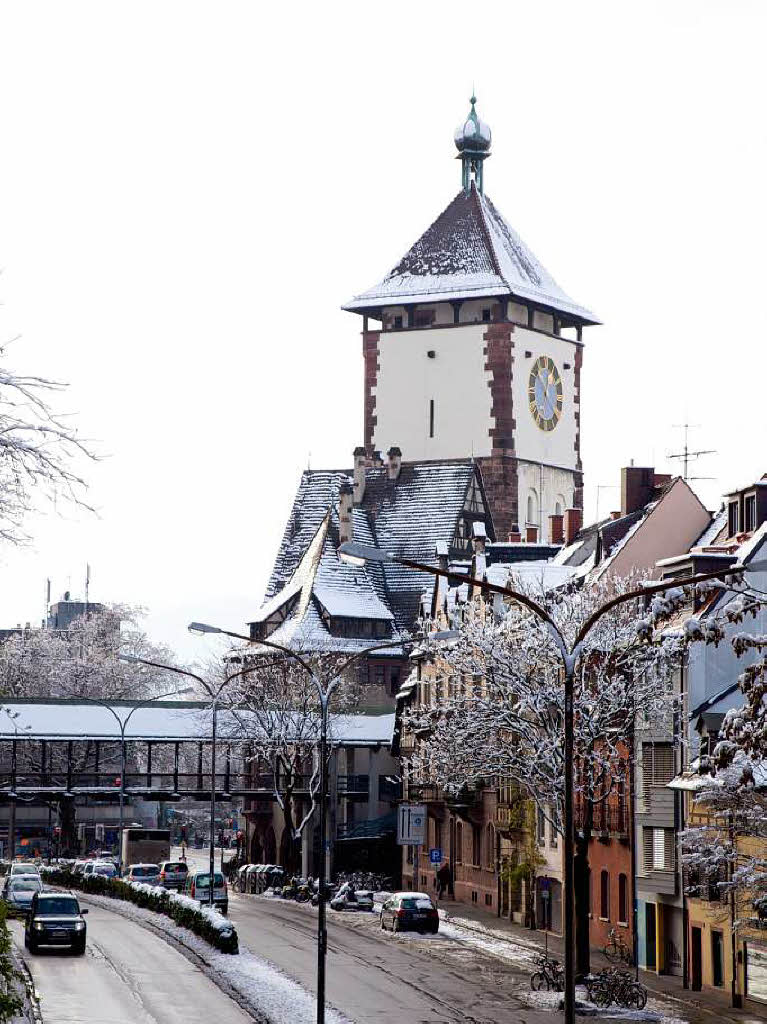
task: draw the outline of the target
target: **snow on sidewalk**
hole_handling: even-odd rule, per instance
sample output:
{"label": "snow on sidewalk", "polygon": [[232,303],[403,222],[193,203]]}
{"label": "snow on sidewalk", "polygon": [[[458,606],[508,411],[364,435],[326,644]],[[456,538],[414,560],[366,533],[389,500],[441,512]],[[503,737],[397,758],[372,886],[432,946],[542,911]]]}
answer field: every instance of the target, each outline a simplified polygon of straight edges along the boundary
{"label": "snow on sidewalk", "polygon": [[[131,919],[140,924],[148,924],[196,954],[206,965],[208,976],[215,982],[220,978],[245,1002],[258,1021],[268,1024],[315,1024],[317,1011],[315,998],[312,994],[268,962],[253,954],[241,944],[239,955],[219,953],[205,941],[161,914],[121,901],[89,894],[82,894],[83,900]],[[355,1024],[350,1019],[337,1011],[328,1008],[326,1015],[327,1024]]]}

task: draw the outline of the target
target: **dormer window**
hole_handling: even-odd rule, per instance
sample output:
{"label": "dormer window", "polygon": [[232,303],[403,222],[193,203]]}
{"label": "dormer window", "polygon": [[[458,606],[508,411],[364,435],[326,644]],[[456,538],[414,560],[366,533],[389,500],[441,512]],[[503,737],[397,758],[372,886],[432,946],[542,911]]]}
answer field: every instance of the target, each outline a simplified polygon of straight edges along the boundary
{"label": "dormer window", "polygon": [[403,319],[402,315],[396,315],[393,319],[393,325],[394,329],[402,329],[403,325]]}
{"label": "dormer window", "polygon": [[744,497],[744,528],[745,532],[750,532],[754,530],[756,526],[756,496],[752,494]]}
{"label": "dormer window", "polygon": [[490,308],[482,308],[482,318],[483,322],[491,322],[491,312]]}
{"label": "dormer window", "polygon": [[734,537],[738,532],[738,501],[730,501],[728,508],[728,537]]}

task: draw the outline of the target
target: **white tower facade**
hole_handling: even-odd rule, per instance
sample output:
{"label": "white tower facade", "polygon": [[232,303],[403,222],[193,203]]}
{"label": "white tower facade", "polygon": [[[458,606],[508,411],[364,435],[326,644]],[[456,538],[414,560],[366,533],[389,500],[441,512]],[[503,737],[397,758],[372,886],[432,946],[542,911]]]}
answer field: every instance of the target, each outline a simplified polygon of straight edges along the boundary
{"label": "white tower facade", "polygon": [[[582,468],[580,452],[580,380],[584,325],[599,323],[592,313],[568,297],[499,213],[483,190],[483,163],[489,154],[490,131],[476,115],[473,98],[471,113],[455,134],[463,169],[463,189],[381,283],[352,299],[344,308],[363,314],[363,353],[365,365],[365,447],[374,451],[399,445],[406,460],[475,458],[480,466],[493,514],[497,540],[522,537],[549,541],[561,528],[561,517],[568,508],[582,508]],[[370,319],[381,325],[371,330]]]}

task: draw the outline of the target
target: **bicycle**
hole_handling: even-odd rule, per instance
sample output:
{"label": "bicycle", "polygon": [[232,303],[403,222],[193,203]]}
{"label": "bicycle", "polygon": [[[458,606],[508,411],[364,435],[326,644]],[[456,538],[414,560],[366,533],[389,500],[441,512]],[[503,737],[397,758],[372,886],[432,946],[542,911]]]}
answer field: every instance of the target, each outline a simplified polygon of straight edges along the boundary
{"label": "bicycle", "polygon": [[610,963],[625,963],[631,965],[633,962],[633,954],[631,949],[625,942],[621,936],[616,934],[615,929],[611,929],[609,933],[609,940],[607,944],[603,949],[603,953]]}
{"label": "bicycle", "polygon": [[625,1008],[643,1010],[647,1001],[647,990],[627,972],[614,968],[606,968],[597,975],[591,975],[586,981],[588,1000],[601,1008],[609,1007],[613,1002]]}
{"label": "bicycle", "polygon": [[532,991],[552,990],[558,992],[564,991],[564,971],[558,961],[547,956],[542,956],[535,959],[534,963],[542,969],[533,973],[530,980]]}

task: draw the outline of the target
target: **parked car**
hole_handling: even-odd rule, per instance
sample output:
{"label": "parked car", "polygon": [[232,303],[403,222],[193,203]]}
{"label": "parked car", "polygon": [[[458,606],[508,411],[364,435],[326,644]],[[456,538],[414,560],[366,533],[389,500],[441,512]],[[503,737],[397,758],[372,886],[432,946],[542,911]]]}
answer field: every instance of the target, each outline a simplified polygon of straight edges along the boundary
{"label": "parked car", "polygon": [[113,877],[117,877],[117,867],[112,861],[98,861],[93,863],[90,875],[94,876]]}
{"label": "parked car", "polygon": [[43,891],[34,894],[25,925],[25,945],[31,954],[37,953],[39,946],[69,946],[76,955],[81,955],[85,952],[86,940],[86,925],[83,916],[88,913],[87,909],[81,909],[77,898],[73,893]]}
{"label": "parked car", "polygon": [[[209,882],[210,876],[208,871],[197,871],[189,873],[185,887],[185,894],[196,900],[203,905],[207,905],[209,901],[210,884]],[[227,915],[228,909],[228,891],[225,879],[221,872],[214,872],[213,901],[214,907],[222,913]]]}
{"label": "parked car", "polygon": [[83,859],[85,858],[75,860],[72,866],[72,872],[75,874],[83,874],[87,865],[90,863],[90,859]]}
{"label": "parked car", "polygon": [[438,912],[428,894],[420,892],[396,892],[383,905],[380,916],[381,929],[385,930],[390,927],[394,932],[410,929],[437,934],[439,927],[439,919]]}
{"label": "parked car", "polygon": [[350,883],[343,883],[330,900],[330,905],[331,909],[339,911],[348,910],[355,910],[359,909],[355,891]]}
{"label": "parked car", "polygon": [[188,874],[188,867],[186,863],[181,861],[164,861],[159,864],[160,872],[160,884],[166,888],[181,891],[185,886]]}
{"label": "parked car", "polygon": [[9,907],[19,911],[25,912],[29,910],[34,894],[42,890],[43,884],[39,876],[29,875],[18,875],[14,877],[8,876],[1,895]]}
{"label": "parked car", "polygon": [[31,875],[39,877],[39,868],[34,862],[24,861],[13,861],[10,866],[9,877],[24,875]]}
{"label": "parked car", "polygon": [[131,864],[125,871],[123,876],[126,881],[139,883],[156,886],[160,886],[160,870],[159,865],[155,864],[141,863],[143,864]]}
{"label": "parked car", "polygon": [[363,911],[372,911],[374,907],[374,902],[373,893],[369,890],[355,890],[355,896],[357,904],[357,909]]}

